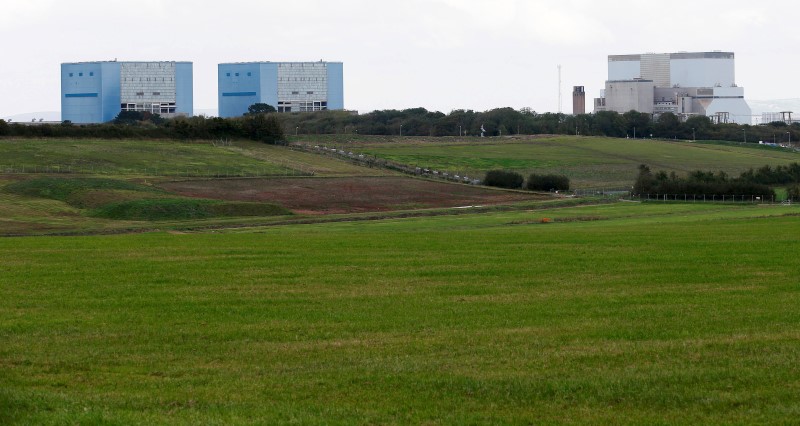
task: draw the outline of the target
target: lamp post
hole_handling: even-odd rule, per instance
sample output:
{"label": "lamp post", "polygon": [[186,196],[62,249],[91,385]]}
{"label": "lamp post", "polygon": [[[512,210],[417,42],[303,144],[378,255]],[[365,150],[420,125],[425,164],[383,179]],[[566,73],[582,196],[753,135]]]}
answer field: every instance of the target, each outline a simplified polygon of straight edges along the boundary
{"label": "lamp post", "polygon": [[746,129],[742,129],[743,133],[743,142],[746,143]]}
{"label": "lamp post", "polygon": [[298,135],[299,127],[300,126],[296,127],[296,137]]}
{"label": "lamp post", "polygon": [[459,137],[463,136],[462,135],[462,127],[461,125],[457,126],[459,127]]}
{"label": "lamp post", "polygon": [[791,134],[790,132],[786,132],[787,134],[789,144],[791,144]]}
{"label": "lamp post", "polygon": [[636,127],[633,127],[633,139],[636,139]]}
{"label": "lamp post", "polygon": [[695,128],[692,128],[693,136],[693,142],[696,141],[695,130]]}
{"label": "lamp post", "polygon": [[402,129],[403,125],[401,123],[400,125],[399,136],[402,136]]}

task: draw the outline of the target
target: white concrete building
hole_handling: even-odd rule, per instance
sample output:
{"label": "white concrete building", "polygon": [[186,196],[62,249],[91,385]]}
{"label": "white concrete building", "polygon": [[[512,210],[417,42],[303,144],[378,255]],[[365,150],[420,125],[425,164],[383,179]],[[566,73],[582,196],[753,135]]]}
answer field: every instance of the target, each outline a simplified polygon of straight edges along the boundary
{"label": "white concrete building", "polygon": [[[722,122],[751,123],[751,111],[744,98],[744,89],[738,86],[735,81],[734,52],[708,52],[656,53],[608,56],[608,78],[605,89],[605,95],[595,99],[595,111],[609,110],[622,113],[632,110],[648,113],[659,114],[670,112],[686,117],[695,114],[705,115]],[[646,91],[652,83],[652,97],[639,92]],[[632,92],[637,92],[634,99]]]}

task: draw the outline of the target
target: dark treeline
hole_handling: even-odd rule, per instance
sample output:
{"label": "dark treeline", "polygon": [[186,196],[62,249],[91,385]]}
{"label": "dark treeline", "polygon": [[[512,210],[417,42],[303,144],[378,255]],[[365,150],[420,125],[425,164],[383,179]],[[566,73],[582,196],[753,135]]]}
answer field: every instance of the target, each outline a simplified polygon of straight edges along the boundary
{"label": "dark treeline", "polygon": [[169,139],[192,140],[247,139],[273,144],[281,143],[286,139],[276,114],[255,114],[237,118],[208,118],[203,116],[189,117],[181,117],[165,120],[156,115],[138,112],[121,112],[113,122],[100,124],[82,125],[75,125],[67,121],[60,124],[38,124],[32,125],[16,123],[10,123],[0,120],[0,136],[36,137],[91,138],[118,139]]}
{"label": "dark treeline", "polygon": [[697,170],[684,177],[677,176],[675,172],[667,173],[663,171],[653,173],[647,165],[640,165],[639,173],[633,188],[633,192],[640,195],[649,194],[685,194],[699,196],[737,196],[748,195],[759,196],[765,199],[774,199],[775,193],[769,185],[745,177],[746,173],[737,178],[730,177],[722,171],[716,173]]}
{"label": "dark treeline", "polygon": [[359,115],[344,111],[324,111],[309,113],[255,113],[237,118],[212,118],[201,116],[166,120],[144,113],[123,113],[110,123],[91,125],[74,125],[70,123],[30,125],[0,121],[0,135],[28,137],[63,137],[197,139],[244,138],[273,143],[285,140],[283,134],[333,134],[398,135],[417,136],[478,136],[484,127],[486,136],[526,134],[574,134],[595,136],[675,139],[722,140],[756,142],[760,141],[781,143],[800,140],[800,124],[795,123],[790,126],[780,121],[763,125],[714,124],[707,116],[694,116],[683,122],[671,113],[662,114],[654,121],[649,114],[632,111],[622,114],[614,112],[601,112],[574,116],[558,113],[539,113],[526,109],[499,108],[483,112],[468,110],[454,110],[448,114],[419,108],[403,110],[382,110]]}
{"label": "dark treeline", "polygon": [[402,134],[409,136],[453,136],[462,135],[479,136],[483,125],[486,136],[525,134],[573,134],[616,137],[652,137],[666,139],[689,139],[741,141],[754,142],[762,141],[779,143],[800,140],[800,125],[796,123],[790,126],[780,122],[756,126],[732,124],[715,124],[706,116],[694,116],[683,122],[675,115],[670,113],[662,114],[654,122],[650,114],[632,111],[622,114],[607,111],[589,114],[573,115],[554,113],[539,113],[526,109],[518,111],[511,108],[502,108],[481,112],[469,110],[455,110],[447,114],[429,111],[422,107],[403,110],[384,110],[358,115],[342,111],[324,111],[312,113],[279,114],[279,118],[287,134],[331,134],[344,133],[378,135],[399,135],[402,127]]}

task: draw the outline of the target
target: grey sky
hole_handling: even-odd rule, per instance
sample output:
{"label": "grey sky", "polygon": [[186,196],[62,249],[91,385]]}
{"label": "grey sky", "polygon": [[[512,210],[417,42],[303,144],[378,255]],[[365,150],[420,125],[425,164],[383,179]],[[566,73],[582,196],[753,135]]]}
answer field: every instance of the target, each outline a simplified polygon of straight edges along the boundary
{"label": "grey sky", "polygon": [[584,85],[590,98],[597,96],[607,75],[607,54],[719,50],[736,52],[736,82],[745,88],[746,99],[800,98],[800,91],[795,84],[800,57],[793,52],[800,39],[794,24],[800,14],[800,3],[789,0],[738,1],[532,0],[407,0],[403,1],[359,0],[215,0],[2,0],[0,26],[3,54],[0,69],[0,117],[28,112],[60,110],[60,62],[111,60],[186,60],[194,62],[194,109],[216,109],[216,66],[219,62],[331,60],[344,62],[345,107],[362,111],[420,106],[445,112],[459,108],[482,110],[505,106],[530,107],[539,112],[558,110],[558,64],[563,65],[564,112],[571,109],[571,86]]}

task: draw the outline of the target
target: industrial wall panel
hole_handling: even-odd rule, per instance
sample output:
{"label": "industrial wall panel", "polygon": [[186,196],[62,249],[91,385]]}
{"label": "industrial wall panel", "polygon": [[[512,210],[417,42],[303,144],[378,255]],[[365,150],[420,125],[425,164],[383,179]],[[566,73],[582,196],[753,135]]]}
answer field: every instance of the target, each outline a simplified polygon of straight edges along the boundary
{"label": "industrial wall panel", "polygon": [[343,67],[343,63],[329,63],[327,68],[328,94],[327,103],[328,101],[328,109],[333,110],[340,110],[344,109]]}
{"label": "industrial wall panel", "polygon": [[107,122],[113,120],[121,112],[120,103],[121,96],[120,89],[120,83],[121,63],[117,62],[100,62],[99,66],[101,70],[102,90],[102,105],[101,122]]}
{"label": "industrial wall panel", "polygon": [[631,61],[608,61],[608,80],[631,80],[635,78],[641,78],[641,69],[639,60]]}
{"label": "industrial wall panel", "polygon": [[176,113],[191,116],[193,115],[193,64],[190,62],[177,62],[175,65],[175,80],[174,87],[175,93]]}
{"label": "industrial wall panel", "polygon": [[278,104],[278,63],[261,63],[259,66],[259,75],[258,79],[260,86],[260,93],[259,102],[267,104],[276,108],[277,110]]}
{"label": "industrial wall panel", "polygon": [[734,60],[731,58],[702,58],[700,59],[672,59],[670,63],[671,85],[677,85],[681,87],[712,87],[716,86],[729,87],[735,84],[735,79]]}
{"label": "industrial wall panel", "polygon": [[218,64],[218,113],[220,117],[236,117],[244,115],[247,111],[250,105],[261,102],[260,71],[260,67],[258,63],[237,63],[233,64]]}
{"label": "industrial wall panel", "polygon": [[61,119],[81,124],[102,122],[102,86],[101,67],[96,63],[77,63],[73,64],[61,64]]}

